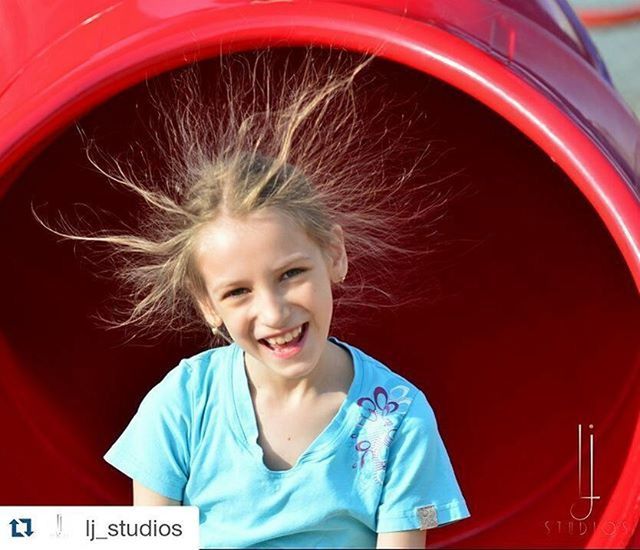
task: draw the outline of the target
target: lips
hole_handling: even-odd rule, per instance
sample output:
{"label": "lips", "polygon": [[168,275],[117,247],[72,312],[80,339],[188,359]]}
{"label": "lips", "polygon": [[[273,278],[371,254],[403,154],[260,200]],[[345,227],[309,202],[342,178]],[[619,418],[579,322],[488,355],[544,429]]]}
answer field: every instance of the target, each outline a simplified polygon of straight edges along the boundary
{"label": "lips", "polygon": [[287,358],[296,354],[302,348],[308,329],[308,322],[306,322],[302,325],[302,329],[298,337],[285,344],[279,345],[272,345],[265,339],[260,339],[259,343],[266,347],[273,354],[280,358]]}

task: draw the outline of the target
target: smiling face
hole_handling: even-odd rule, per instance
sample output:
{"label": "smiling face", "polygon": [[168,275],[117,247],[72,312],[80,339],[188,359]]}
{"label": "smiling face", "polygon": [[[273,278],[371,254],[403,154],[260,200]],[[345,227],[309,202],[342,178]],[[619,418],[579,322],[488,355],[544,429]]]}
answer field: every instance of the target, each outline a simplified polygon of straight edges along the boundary
{"label": "smiling face", "polygon": [[334,226],[332,244],[324,249],[320,248],[297,223],[281,211],[267,207],[241,219],[222,216],[204,228],[198,239],[195,255],[196,264],[206,286],[207,296],[200,305],[210,324],[219,326],[223,323],[232,338],[249,356],[278,376],[293,380],[309,375],[327,353],[328,338],[333,306],[331,283],[340,281],[346,274],[347,262],[342,232],[339,226]]}

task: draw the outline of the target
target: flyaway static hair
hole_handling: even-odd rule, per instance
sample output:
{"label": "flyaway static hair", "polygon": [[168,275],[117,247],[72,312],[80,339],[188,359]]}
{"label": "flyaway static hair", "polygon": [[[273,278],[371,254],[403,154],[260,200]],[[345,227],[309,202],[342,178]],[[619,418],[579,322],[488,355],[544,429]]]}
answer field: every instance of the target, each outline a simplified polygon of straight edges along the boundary
{"label": "flyaway static hair", "polygon": [[[204,318],[197,302],[205,293],[202,279],[194,264],[194,246],[203,227],[223,212],[240,217],[262,208],[274,207],[289,215],[321,248],[329,242],[331,226],[336,223],[343,227],[350,266],[348,279],[336,289],[337,305],[399,305],[394,292],[404,271],[432,246],[422,245],[419,250],[407,248],[406,238],[418,231],[424,236],[448,199],[446,192],[438,191],[423,173],[429,145],[406,140],[403,130],[420,118],[410,111],[402,120],[390,120],[383,110],[363,117],[359,104],[363,90],[373,90],[373,79],[367,74],[372,58],[353,60],[344,53],[332,52],[319,61],[312,50],[289,54],[281,65],[274,64],[271,53],[220,57],[218,78],[206,78],[211,62],[178,71],[171,76],[170,84],[148,93],[158,120],[150,123],[149,133],[160,156],[160,168],[135,169],[130,157],[114,156],[87,139],[87,153],[92,165],[114,185],[133,194],[142,204],[135,229],[120,231],[94,228],[88,231],[60,216],[55,224],[46,222],[33,210],[39,221],[57,235],[99,248],[109,246],[110,273],[120,281],[127,308],[116,307],[103,319],[112,327],[136,327],[136,334],[204,327]],[[409,167],[391,171],[386,162],[408,146],[414,155]],[[143,157],[147,156],[141,144],[131,148]]]}

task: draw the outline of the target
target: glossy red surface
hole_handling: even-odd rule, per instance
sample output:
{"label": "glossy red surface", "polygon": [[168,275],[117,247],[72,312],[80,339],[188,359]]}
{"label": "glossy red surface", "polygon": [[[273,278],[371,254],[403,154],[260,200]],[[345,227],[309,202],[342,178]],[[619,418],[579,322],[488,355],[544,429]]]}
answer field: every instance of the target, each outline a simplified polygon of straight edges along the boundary
{"label": "glossy red surface", "polygon": [[[136,83],[191,60],[272,46],[332,45],[356,52],[374,51],[382,58],[373,71],[378,80],[397,86],[399,93],[417,92],[437,103],[438,134],[455,149],[450,168],[465,166],[477,190],[476,196],[454,204],[443,229],[446,234],[485,243],[472,250],[453,249],[443,262],[442,301],[423,310],[403,310],[390,326],[389,312],[373,314],[368,327],[351,330],[352,340],[422,385],[433,403],[474,518],[433,534],[432,543],[466,546],[569,546],[616,547],[628,543],[640,515],[640,443],[637,328],[640,312],[637,290],[640,286],[640,131],[638,123],[606,80],[582,41],[555,2],[501,2],[461,0],[442,2],[281,2],[124,0],[119,2],[4,2],[0,8],[0,124],[2,257],[9,259],[2,276],[3,300],[0,391],[8,397],[0,414],[15,445],[1,457],[5,471],[20,472],[3,480],[2,503],[114,503],[126,500],[125,482],[100,461],[101,453],[130,416],[142,394],[179,357],[197,344],[171,343],[151,349],[115,348],[119,339],[101,333],[85,318],[107,292],[72,255],[37,231],[25,205],[34,197],[70,202],[83,193],[82,151],[69,126],[80,115],[96,127],[131,119],[130,105],[145,98]],[[596,426],[601,498],[586,534],[569,533],[569,508],[576,498],[574,427],[592,422]],[[88,201],[101,195],[89,190]]]}

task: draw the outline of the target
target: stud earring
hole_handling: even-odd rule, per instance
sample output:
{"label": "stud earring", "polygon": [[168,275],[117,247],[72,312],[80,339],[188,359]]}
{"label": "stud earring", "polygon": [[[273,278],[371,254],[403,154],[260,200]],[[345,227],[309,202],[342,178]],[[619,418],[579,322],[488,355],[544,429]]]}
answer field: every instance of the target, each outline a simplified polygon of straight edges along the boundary
{"label": "stud earring", "polygon": [[232,344],[233,340],[216,327],[215,326],[211,326],[211,330],[213,334],[215,337],[219,337],[226,341],[228,344]]}

